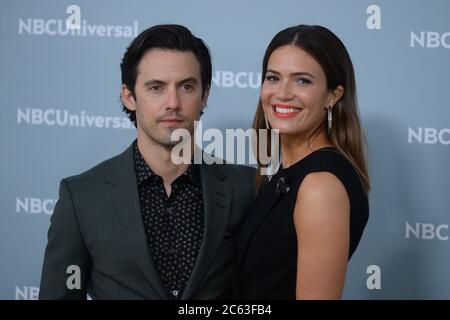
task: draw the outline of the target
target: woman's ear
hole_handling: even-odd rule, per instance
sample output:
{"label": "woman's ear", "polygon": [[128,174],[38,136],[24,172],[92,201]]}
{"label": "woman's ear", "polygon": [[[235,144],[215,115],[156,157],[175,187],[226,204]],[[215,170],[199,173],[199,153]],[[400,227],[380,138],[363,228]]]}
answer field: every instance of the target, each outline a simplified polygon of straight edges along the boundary
{"label": "woman's ear", "polygon": [[344,88],[340,85],[339,84],[331,93],[331,100],[329,104],[330,106],[334,106],[337,102],[342,97],[344,92]]}

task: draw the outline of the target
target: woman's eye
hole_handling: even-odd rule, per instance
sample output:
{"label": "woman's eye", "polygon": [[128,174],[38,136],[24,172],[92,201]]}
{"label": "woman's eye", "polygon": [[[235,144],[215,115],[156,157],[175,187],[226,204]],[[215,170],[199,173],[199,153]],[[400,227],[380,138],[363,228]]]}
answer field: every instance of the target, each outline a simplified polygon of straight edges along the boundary
{"label": "woman's eye", "polygon": [[278,80],[278,77],[277,77],[273,75],[267,75],[265,79],[270,82],[274,82]]}
{"label": "woman's eye", "polygon": [[298,83],[303,84],[310,84],[311,82],[309,79],[305,78],[299,78],[297,81]]}

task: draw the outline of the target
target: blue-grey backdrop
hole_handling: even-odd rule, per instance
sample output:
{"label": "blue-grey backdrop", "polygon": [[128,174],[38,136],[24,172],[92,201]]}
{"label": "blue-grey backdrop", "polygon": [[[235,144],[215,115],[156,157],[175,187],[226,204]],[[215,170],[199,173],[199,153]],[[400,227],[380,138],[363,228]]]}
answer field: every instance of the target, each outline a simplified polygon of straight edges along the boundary
{"label": "blue-grey backdrop", "polygon": [[[203,128],[249,128],[255,111],[259,90],[262,55],[271,38],[282,28],[302,23],[324,25],[336,33],[346,45],[355,65],[361,116],[368,143],[372,189],[370,194],[371,216],[360,246],[349,265],[344,295],[347,299],[435,298],[450,299],[450,252],[449,248],[450,182],[449,170],[450,156],[450,2],[446,0],[377,0],[333,0],[223,1],[199,0],[190,2],[172,1],[3,0],[0,4],[1,163],[0,210],[0,299],[36,299],[49,221],[58,193],[60,178],[82,172],[97,163],[122,151],[135,138],[135,131],[122,113],[119,100],[120,80],[120,60],[128,44],[139,32],[152,25],[162,23],[184,24],[209,44],[213,56],[214,72],[213,86],[203,124]],[[80,13],[80,31],[68,30],[65,23]]]}

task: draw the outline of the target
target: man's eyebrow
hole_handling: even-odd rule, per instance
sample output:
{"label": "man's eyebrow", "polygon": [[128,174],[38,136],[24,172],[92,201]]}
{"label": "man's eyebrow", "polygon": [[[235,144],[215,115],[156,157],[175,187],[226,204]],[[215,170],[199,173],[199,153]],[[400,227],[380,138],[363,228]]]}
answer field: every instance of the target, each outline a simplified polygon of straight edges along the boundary
{"label": "man's eyebrow", "polygon": [[[292,76],[297,76],[306,75],[312,77],[310,78],[315,78],[311,73],[307,72],[297,72],[289,74]],[[282,75],[279,72],[271,69],[269,69],[266,71],[277,75]]]}
{"label": "man's eyebrow", "polygon": [[144,84],[144,86],[149,87],[147,86],[154,85],[160,85],[165,84],[165,82],[161,80],[154,79],[151,79],[147,80]]}
{"label": "man's eyebrow", "polygon": [[[144,86],[149,87],[147,86],[154,85],[162,85],[167,84],[165,81],[156,79],[148,79],[144,84]],[[178,84],[182,84],[189,83],[197,84],[200,82],[194,77],[188,77],[178,82]]]}
{"label": "man's eyebrow", "polygon": [[194,77],[189,77],[184,79],[180,81],[179,80],[179,84],[184,84],[189,82],[194,84],[198,84],[198,80]]}

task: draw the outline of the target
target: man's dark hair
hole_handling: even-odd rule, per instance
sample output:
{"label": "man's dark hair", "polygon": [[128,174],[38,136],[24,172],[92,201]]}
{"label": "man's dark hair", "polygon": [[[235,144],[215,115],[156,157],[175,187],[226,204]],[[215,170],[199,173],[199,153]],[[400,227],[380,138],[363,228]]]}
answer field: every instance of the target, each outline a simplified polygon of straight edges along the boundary
{"label": "man's dark hair", "polygon": [[[210,87],[212,75],[212,64],[209,50],[203,40],[194,36],[186,27],[179,25],[170,24],[166,25],[156,25],[147,29],[141,33],[131,42],[124,55],[121,64],[122,82],[131,92],[136,100],[135,87],[139,63],[144,54],[151,49],[158,49],[182,51],[183,52],[190,51],[194,53],[200,65],[200,69],[202,88],[202,97]],[[137,127],[135,111],[128,110],[123,104],[123,111],[127,113],[130,120]]]}

